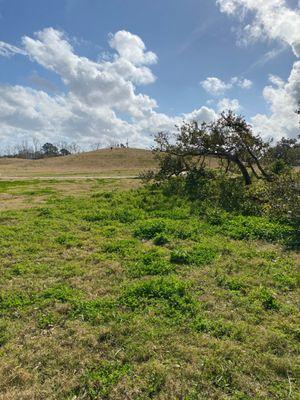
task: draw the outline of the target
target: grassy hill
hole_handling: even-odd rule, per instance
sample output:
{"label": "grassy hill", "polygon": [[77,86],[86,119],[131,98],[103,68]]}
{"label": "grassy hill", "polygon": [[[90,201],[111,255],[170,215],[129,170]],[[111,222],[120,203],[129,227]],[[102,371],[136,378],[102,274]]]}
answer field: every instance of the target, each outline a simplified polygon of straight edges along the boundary
{"label": "grassy hill", "polygon": [[0,177],[28,177],[51,176],[66,176],[70,175],[95,176],[100,176],[137,175],[140,171],[153,168],[156,164],[151,151],[142,149],[102,149],[100,150],[62,157],[49,158],[38,160],[31,160],[4,158],[0,159]]}

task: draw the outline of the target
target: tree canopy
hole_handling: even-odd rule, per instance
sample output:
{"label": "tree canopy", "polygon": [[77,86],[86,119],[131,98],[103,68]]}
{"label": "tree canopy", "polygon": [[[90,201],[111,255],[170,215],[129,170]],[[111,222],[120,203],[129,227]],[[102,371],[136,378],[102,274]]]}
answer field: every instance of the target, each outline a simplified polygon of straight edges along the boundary
{"label": "tree canopy", "polygon": [[204,167],[206,157],[215,157],[225,164],[226,173],[234,167],[238,170],[243,178],[246,185],[250,185],[252,181],[252,176],[261,179],[272,180],[272,175],[265,167],[263,161],[269,149],[269,143],[263,141],[260,136],[254,134],[252,128],[246,121],[244,117],[235,114],[231,111],[227,112],[223,112],[217,120],[211,123],[203,123],[200,125],[196,122],[185,122],[182,126],[178,127],[175,135],[165,132],[160,132],[156,135],[155,139],[157,146],[154,151],[159,155],[160,163],[160,171],[159,173],[161,178],[179,174],[193,170]]}

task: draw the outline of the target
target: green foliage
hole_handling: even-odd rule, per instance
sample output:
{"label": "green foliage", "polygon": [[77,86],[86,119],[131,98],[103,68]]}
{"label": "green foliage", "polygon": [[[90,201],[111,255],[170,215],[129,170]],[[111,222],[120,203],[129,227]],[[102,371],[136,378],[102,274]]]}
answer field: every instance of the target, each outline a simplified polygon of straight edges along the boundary
{"label": "green foliage", "polygon": [[170,239],[169,238],[166,234],[160,233],[161,234],[157,234],[154,238],[153,243],[158,246],[163,246],[168,243],[169,243]]}
{"label": "green foliage", "polygon": [[109,398],[110,391],[113,387],[122,377],[130,372],[130,365],[121,363],[117,361],[103,361],[100,365],[96,366],[88,371],[86,373],[83,380],[83,387],[80,388],[79,392],[85,392],[90,400],[106,399]]}
{"label": "green foliage", "polygon": [[201,266],[212,263],[216,257],[217,253],[216,249],[202,246],[199,245],[190,251],[183,249],[176,249],[171,252],[170,259],[171,263],[180,264],[191,264],[197,266]]}
{"label": "green foliage", "polygon": [[55,314],[51,313],[46,313],[48,314],[44,314],[40,315],[37,321],[37,326],[41,329],[49,329],[53,327],[56,323],[57,321],[57,317]]}
{"label": "green foliage", "polygon": [[243,337],[245,332],[239,325],[230,321],[218,320],[209,320],[198,315],[194,322],[194,327],[198,333],[199,332],[209,333],[217,338],[230,338],[236,340],[241,340]]}
{"label": "green foliage", "polygon": [[225,289],[232,291],[239,291],[244,292],[247,286],[247,285],[244,281],[239,278],[235,277],[230,277],[223,275],[217,277],[217,281],[219,285]]}
{"label": "green foliage", "polygon": [[133,310],[149,305],[153,305],[159,302],[165,303],[170,309],[174,309],[182,313],[189,313],[193,312],[195,305],[194,301],[188,292],[188,288],[187,283],[175,277],[169,277],[163,278],[159,277],[131,284],[124,291],[120,299],[120,303]]}
{"label": "green foliage", "polygon": [[276,298],[273,293],[269,289],[265,287],[261,287],[256,290],[252,293],[251,298],[254,300],[258,300],[261,304],[265,310],[271,310],[275,311],[279,310],[280,305],[279,304]]}
{"label": "green foliage", "polygon": [[262,239],[271,241],[282,240],[287,239],[292,232],[292,228],[287,225],[284,225],[280,223],[270,221],[266,218],[251,216],[245,216],[239,215],[227,219],[223,224],[220,231],[226,234],[235,239]]}
{"label": "green foliage", "polygon": [[82,320],[96,325],[102,321],[110,318],[111,314],[114,313],[115,307],[115,301],[112,299],[98,298],[93,300],[89,300],[77,299],[72,302],[72,308],[71,315],[73,318]]}
{"label": "green foliage", "polygon": [[281,272],[274,274],[274,281],[276,282],[276,286],[283,290],[285,290],[287,291],[295,289],[300,284],[297,282],[297,278],[291,276],[282,272]]}
{"label": "green foliage", "polygon": [[56,238],[56,242],[61,245],[65,246],[66,248],[70,248],[75,246],[79,244],[78,241],[73,235],[69,234],[64,234],[62,235],[61,235]]}
{"label": "green foliage", "polygon": [[139,223],[135,229],[134,234],[137,237],[141,239],[152,239],[156,237],[159,234],[165,233],[167,230],[167,225],[165,220],[163,219],[152,219],[154,220],[149,219],[151,220],[146,220]]}
{"label": "green foliage", "polygon": [[21,309],[29,305],[34,301],[34,297],[25,292],[3,292],[0,296],[0,313],[8,311],[11,309]]}
{"label": "green foliage", "polygon": [[124,257],[130,253],[130,252],[134,251],[136,244],[135,240],[129,239],[122,239],[118,240],[114,240],[104,243],[102,247],[102,251],[105,253],[114,253]]}
{"label": "green foliage", "polygon": [[164,254],[156,249],[151,249],[143,254],[138,261],[129,265],[128,270],[129,275],[133,277],[140,277],[150,275],[166,275],[174,271],[174,266],[170,264],[167,260],[163,258]]}
{"label": "green foliage", "polygon": [[49,300],[56,300],[65,303],[80,297],[80,292],[67,285],[63,284],[58,284],[44,290],[40,295],[41,300],[42,299]]}

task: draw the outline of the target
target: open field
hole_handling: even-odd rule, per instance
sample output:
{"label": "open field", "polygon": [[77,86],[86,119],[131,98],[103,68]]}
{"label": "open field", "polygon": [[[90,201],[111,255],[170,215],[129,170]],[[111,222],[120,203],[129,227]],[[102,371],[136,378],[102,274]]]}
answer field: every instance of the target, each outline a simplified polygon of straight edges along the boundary
{"label": "open field", "polygon": [[246,400],[259,399],[300,399],[299,364],[299,264],[299,254],[286,248],[291,228],[256,217],[233,216],[224,221],[203,217],[189,202],[167,196],[157,190],[143,189],[137,179],[34,180],[0,182],[0,286],[0,400],[153,399],[169,400],[224,399]]}
{"label": "open field", "polygon": [[153,168],[157,165],[150,150],[138,149],[104,149],[100,150],[62,157],[47,158],[39,160],[28,160],[13,158],[4,158],[0,159],[0,179],[13,178],[56,177],[72,177],[116,176],[136,176],[140,171]]}
{"label": "open field", "polygon": [[[138,149],[132,149],[105,149],[68,156],[48,158],[37,160],[29,160],[14,158],[0,158],[0,180],[44,178],[43,179],[55,178],[63,180],[69,178],[82,179],[99,177],[102,178],[136,177],[141,172],[146,170],[153,169],[157,166],[157,162],[150,150]],[[216,161],[212,159],[207,159],[207,166],[212,167],[217,165]]]}

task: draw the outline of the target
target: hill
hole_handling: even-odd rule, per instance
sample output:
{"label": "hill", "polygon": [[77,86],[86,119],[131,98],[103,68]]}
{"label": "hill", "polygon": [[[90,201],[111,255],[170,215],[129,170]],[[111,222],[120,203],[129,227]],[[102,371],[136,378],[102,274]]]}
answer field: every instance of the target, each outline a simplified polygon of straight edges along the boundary
{"label": "hill", "polygon": [[150,150],[138,149],[103,149],[95,151],[61,157],[49,158],[38,160],[28,160],[13,158],[4,158],[0,159],[0,178],[24,177],[75,176],[73,175],[84,176],[135,176],[140,172],[155,167],[156,163]]}

